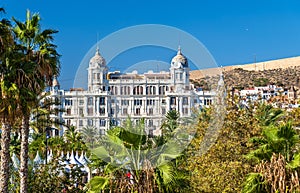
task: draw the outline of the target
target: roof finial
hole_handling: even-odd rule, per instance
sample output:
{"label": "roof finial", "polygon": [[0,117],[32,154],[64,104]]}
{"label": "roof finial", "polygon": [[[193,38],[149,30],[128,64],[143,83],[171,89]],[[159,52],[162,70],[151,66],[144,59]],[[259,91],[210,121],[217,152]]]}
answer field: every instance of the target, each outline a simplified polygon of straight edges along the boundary
{"label": "roof finial", "polygon": [[96,45],[97,43],[96,50],[96,55],[100,55],[99,48],[99,44],[98,43],[99,39],[98,41],[99,37],[99,33],[97,33],[97,40]]}
{"label": "roof finial", "polygon": [[56,75],[53,76],[52,85],[53,87],[57,86],[61,86],[60,85],[59,83]]}
{"label": "roof finial", "polygon": [[178,49],[177,55],[181,55],[182,53],[181,52],[181,48],[179,44]]}
{"label": "roof finial", "polygon": [[96,53],[95,55],[100,55],[99,48],[99,46],[97,44]]}

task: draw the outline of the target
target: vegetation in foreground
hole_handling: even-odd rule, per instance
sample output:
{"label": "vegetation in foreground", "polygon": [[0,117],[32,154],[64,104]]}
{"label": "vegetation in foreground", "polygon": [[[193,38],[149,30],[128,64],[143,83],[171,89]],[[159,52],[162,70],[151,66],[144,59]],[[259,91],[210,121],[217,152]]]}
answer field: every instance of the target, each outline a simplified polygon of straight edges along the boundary
{"label": "vegetation in foreground", "polygon": [[[54,30],[40,30],[39,19],[38,15],[32,15],[28,11],[25,23],[13,18],[14,25],[8,20],[2,19],[0,23],[0,71],[1,106],[0,117],[2,126],[1,139],[0,192],[97,192],[243,192],[247,193],[262,192],[300,192],[299,178],[300,166],[300,152],[299,131],[300,119],[300,108],[289,111],[274,108],[268,105],[258,103],[247,106],[239,104],[238,100],[228,101],[224,123],[218,134],[218,138],[210,147],[207,152],[200,151],[207,131],[214,118],[213,109],[203,109],[196,118],[196,133],[188,148],[183,151],[178,151],[179,143],[189,138],[193,128],[188,128],[181,125],[180,118],[176,111],[169,112],[162,126],[162,136],[149,137],[144,130],[144,122],[134,123],[129,119],[122,127],[112,127],[105,136],[97,136],[94,128],[87,127],[79,132],[73,126],[66,132],[64,137],[57,137],[49,139],[49,147],[53,150],[54,156],[53,160],[47,164],[35,168],[34,164],[28,163],[28,157],[32,159],[38,150],[44,156],[46,149],[44,125],[36,125],[37,131],[33,136],[33,140],[29,145],[29,116],[39,105],[38,99],[45,86],[51,83],[52,77],[58,74],[59,68],[58,55],[52,42]],[[90,182],[86,184],[82,181],[83,173],[79,168],[66,171],[59,164],[59,156],[61,151],[87,151],[87,146],[92,149],[90,166],[94,175]],[[16,168],[10,163],[13,155],[20,159],[20,168]]]}

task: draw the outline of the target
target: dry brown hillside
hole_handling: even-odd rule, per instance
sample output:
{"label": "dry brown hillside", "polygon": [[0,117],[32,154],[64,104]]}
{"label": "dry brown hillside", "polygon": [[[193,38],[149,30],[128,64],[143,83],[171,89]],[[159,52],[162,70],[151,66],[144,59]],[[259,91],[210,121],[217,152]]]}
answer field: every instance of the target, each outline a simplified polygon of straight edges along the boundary
{"label": "dry brown hillside", "polygon": [[223,71],[225,83],[228,87],[245,88],[256,86],[261,86],[269,84],[273,84],[280,85],[286,87],[295,86],[299,88],[300,86],[300,57],[292,57],[294,58],[289,58],[269,61],[261,62],[254,64],[237,65],[224,67],[222,69],[218,68],[195,71],[191,71],[191,78],[194,83],[198,86],[203,87],[204,89],[208,88],[208,83]]}

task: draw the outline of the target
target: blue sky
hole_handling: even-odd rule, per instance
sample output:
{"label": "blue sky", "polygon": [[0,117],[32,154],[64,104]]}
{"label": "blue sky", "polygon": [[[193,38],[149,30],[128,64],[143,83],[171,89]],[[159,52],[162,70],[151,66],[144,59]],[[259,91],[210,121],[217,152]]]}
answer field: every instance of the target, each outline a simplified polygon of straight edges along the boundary
{"label": "blue sky", "polygon": [[[1,0],[0,5],[6,9],[7,17],[13,16],[24,21],[26,9],[29,9],[33,12],[39,12],[42,18],[42,27],[56,29],[60,32],[56,35],[55,42],[58,46],[59,53],[62,55],[61,60],[62,67],[59,79],[64,90],[72,87],[74,76],[81,61],[90,48],[96,43],[98,33],[100,39],[116,31],[126,27],[142,24],[160,24],[172,26],[188,32],[202,42],[214,57],[218,65],[226,65],[248,63],[253,62],[255,57],[259,61],[296,56],[300,55],[300,2],[296,0],[285,1],[271,0],[228,0],[224,1],[206,0],[174,1],[168,0],[154,0],[150,1],[134,0],[121,1],[112,0],[108,1],[96,0],[77,1],[61,0],[42,1],[38,0]],[[122,65],[111,64],[114,70],[123,70],[132,63],[136,63],[140,55],[149,55],[149,59],[158,59],[167,62],[173,57],[172,52],[148,48],[129,52],[116,60]]]}

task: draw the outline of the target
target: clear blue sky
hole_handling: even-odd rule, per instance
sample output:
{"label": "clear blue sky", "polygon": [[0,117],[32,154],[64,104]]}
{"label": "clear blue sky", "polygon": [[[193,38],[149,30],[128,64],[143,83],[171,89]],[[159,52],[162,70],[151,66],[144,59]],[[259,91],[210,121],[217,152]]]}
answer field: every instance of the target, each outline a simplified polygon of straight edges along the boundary
{"label": "clear blue sky", "polygon": [[[254,54],[258,61],[295,56],[300,55],[300,1],[296,0],[285,1],[271,0],[217,0],[194,0],[189,1],[161,0],[144,1],[140,0],[109,0],[104,1],[100,0],[73,1],[67,0],[43,0],[1,0],[0,5],[6,9],[7,17],[13,16],[24,21],[26,9],[30,9],[33,12],[39,12],[42,18],[42,28],[51,28],[59,30],[55,40],[61,57],[62,66],[60,80],[62,87],[66,89],[72,86],[73,80],[78,66],[86,53],[96,42],[98,33],[100,39],[113,32],[126,27],[141,24],[161,24],[176,27],[189,33],[201,41],[213,55],[219,65],[228,65],[254,62]],[[127,57],[126,62],[131,62]],[[160,58],[165,56],[156,56]]]}

